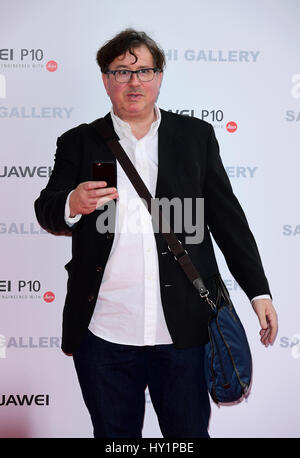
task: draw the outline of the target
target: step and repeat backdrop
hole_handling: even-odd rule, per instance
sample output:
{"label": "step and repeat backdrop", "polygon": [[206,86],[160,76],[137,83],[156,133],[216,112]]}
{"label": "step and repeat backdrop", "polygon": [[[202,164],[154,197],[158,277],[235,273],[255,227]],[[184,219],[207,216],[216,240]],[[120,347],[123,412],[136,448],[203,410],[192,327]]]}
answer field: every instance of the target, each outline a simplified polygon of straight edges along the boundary
{"label": "step and repeat backdrop", "polygon": [[[259,247],[279,317],[279,332],[274,345],[266,349],[259,341],[259,323],[246,296],[229,272],[222,255],[216,248],[220,269],[249,337],[254,363],[253,386],[249,399],[235,406],[217,408],[213,403],[209,432],[212,437],[300,437],[300,352],[299,261],[300,249],[299,181],[300,159],[299,135],[300,121],[300,87],[299,32],[300,0],[188,0],[184,2],[171,0],[143,2],[136,0],[76,0],[28,1],[12,0],[8,2],[1,1],[0,30],[0,178],[1,200],[0,227],[0,437],[92,437],[92,426],[82,398],[72,360],[61,352],[61,320],[67,281],[64,265],[71,259],[71,241],[69,237],[52,235],[41,229],[35,217],[33,203],[46,184],[52,171],[57,137],[67,130],[83,122],[90,122],[110,111],[110,102],[102,86],[101,75],[95,60],[97,50],[104,42],[126,27],[144,30],[160,44],[167,56],[167,65],[158,103],[161,108],[185,115],[198,117],[213,124],[220,145],[222,158],[232,185],[245,211]],[[150,397],[146,391],[146,410],[143,437],[162,437]]]}

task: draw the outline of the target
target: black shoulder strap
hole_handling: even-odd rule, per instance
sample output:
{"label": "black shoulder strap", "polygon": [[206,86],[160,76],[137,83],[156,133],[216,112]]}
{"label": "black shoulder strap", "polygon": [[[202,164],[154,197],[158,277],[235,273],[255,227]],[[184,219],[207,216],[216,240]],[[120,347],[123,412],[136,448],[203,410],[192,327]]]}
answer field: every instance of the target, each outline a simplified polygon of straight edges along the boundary
{"label": "black shoulder strap", "polygon": [[159,213],[158,220],[155,219],[157,212],[151,212],[151,203],[153,198],[134,166],[119,142],[116,133],[104,118],[99,118],[90,124],[95,128],[99,135],[113,153],[127,175],[152,217],[152,219],[159,231],[167,241],[168,248],[173,254],[176,261],[178,261],[190,281],[197,290],[202,298],[206,299],[211,307],[214,305],[208,297],[209,292],[206,288],[203,280],[191,260],[187,252],[172,230],[164,216],[159,205]]}

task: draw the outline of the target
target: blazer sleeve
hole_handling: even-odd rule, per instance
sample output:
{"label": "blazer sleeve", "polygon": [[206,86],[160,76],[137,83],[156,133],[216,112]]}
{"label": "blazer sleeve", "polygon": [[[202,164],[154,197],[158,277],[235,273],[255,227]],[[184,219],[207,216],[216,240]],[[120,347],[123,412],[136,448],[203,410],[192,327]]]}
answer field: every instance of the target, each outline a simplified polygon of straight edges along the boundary
{"label": "blazer sleeve", "polygon": [[206,218],[210,231],[224,256],[231,273],[250,300],[256,296],[264,294],[271,294],[255,239],[250,229],[244,212],[234,193],[220,156],[218,143],[212,125],[211,130],[208,140],[207,149],[207,155],[206,174],[204,192],[204,202]]}
{"label": "blazer sleeve", "polygon": [[63,235],[70,234],[77,226],[80,222],[76,223],[71,227],[66,224],[65,219],[65,206],[68,195],[71,191],[77,187],[79,179],[79,172],[81,160],[80,147],[80,140],[79,135],[66,133],[57,139],[57,146],[53,170],[46,188],[41,191],[40,195],[34,204],[37,219],[40,225],[46,230],[57,235]]}

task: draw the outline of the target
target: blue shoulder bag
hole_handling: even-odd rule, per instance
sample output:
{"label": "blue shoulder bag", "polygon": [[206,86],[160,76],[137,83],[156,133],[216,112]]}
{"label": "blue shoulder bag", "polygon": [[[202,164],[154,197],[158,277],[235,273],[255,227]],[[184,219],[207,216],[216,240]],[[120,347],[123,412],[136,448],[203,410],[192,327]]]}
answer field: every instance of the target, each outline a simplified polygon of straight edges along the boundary
{"label": "blue shoulder bag", "polygon": [[228,292],[220,276],[217,277],[218,287],[218,296],[215,304],[211,302],[212,313],[208,324],[209,342],[205,345],[206,367],[205,365],[207,386],[212,398],[217,404],[222,403],[232,403],[241,400],[249,394],[252,372],[252,361],[250,349],[245,331],[232,303]]}

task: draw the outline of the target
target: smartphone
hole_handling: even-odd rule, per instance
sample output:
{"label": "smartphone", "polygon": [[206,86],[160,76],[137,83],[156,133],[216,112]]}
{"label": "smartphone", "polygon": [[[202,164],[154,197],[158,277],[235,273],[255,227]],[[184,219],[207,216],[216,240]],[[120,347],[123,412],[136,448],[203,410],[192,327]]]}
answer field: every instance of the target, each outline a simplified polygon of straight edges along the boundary
{"label": "smartphone", "polygon": [[95,161],[92,165],[92,173],[93,181],[104,181],[107,183],[107,187],[116,187],[117,183],[116,174],[116,164],[114,161],[104,160],[98,160],[100,161]]}

